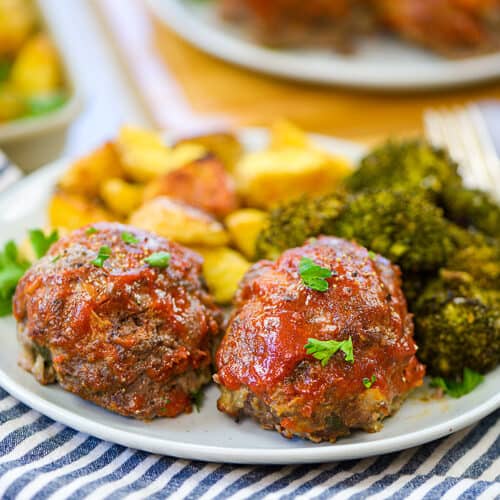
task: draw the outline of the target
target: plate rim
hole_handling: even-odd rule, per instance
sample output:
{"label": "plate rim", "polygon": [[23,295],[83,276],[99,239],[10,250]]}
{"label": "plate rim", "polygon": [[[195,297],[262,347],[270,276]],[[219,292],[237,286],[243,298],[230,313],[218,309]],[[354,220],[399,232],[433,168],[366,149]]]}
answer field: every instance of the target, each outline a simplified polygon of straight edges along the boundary
{"label": "plate rim", "polygon": [[[113,443],[158,454],[174,456],[180,458],[210,462],[248,464],[296,464],[315,463],[358,459],[400,451],[438,439],[460,430],[480,420],[500,407],[500,392],[494,397],[450,420],[403,435],[390,437],[377,441],[349,443],[339,442],[329,445],[281,449],[273,448],[232,448],[202,444],[184,443],[177,441],[139,434],[135,431],[117,429],[90,419],[50,401],[35,393],[15,380],[0,366],[0,385],[11,395],[26,405],[56,421],[82,432]],[[55,178],[70,162],[70,158],[62,158],[36,171],[0,194],[0,203],[17,191],[22,191],[25,185],[35,182],[37,178]],[[360,153],[366,148],[359,143],[321,134],[307,134],[313,139],[325,144],[330,143],[332,149],[340,145],[351,150],[352,154]],[[249,136],[266,136],[268,129],[257,127],[241,127],[235,131],[244,143]]]}
{"label": "plate rim", "polygon": [[[325,85],[338,85],[361,89],[370,89],[384,91],[410,90],[419,91],[465,86],[477,83],[496,79],[500,77],[500,50],[489,54],[483,54],[459,60],[450,60],[444,59],[428,65],[428,75],[419,71],[410,72],[397,70],[388,74],[378,71],[369,73],[353,61],[338,59],[329,67],[322,66],[320,72],[308,66],[306,58],[284,50],[276,51],[228,34],[189,15],[188,9],[183,5],[186,0],[147,0],[148,5],[155,15],[182,38],[204,52],[213,56],[241,67],[248,68],[279,77]],[[301,72],[293,70],[300,62]],[[438,76],[436,69],[440,71]]]}

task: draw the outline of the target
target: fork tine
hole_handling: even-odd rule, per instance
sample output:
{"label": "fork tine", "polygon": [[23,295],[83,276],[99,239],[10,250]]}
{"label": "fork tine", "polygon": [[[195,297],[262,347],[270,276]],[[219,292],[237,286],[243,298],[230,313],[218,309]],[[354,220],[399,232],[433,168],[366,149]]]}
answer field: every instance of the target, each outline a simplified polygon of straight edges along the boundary
{"label": "fork tine", "polygon": [[500,160],[497,156],[491,137],[481,113],[477,106],[470,105],[466,107],[456,107],[452,109],[436,110],[429,109],[424,112],[424,122],[427,136],[434,145],[448,148],[451,157],[459,164],[459,172],[463,178],[466,185],[479,188],[488,191],[498,199],[500,198],[497,188],[500,184]]}

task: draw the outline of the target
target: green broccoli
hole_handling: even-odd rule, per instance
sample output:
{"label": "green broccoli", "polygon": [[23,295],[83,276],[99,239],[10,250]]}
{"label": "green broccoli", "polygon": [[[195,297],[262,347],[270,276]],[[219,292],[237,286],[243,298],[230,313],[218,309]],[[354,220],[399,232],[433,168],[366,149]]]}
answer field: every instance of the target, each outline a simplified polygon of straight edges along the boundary
{"label": "green broccoli", "polygon": [[496,238],[500,238],[500,206],[485,192],[475,189],[468,189],[464,187],[455,185],[450,185],[442,192],[442,206],[444,207],[446,216],[458,224],[465,227],[473,227],[492,237]]}
{"label": "green broccoli", "polygon": [[271,211],[268,225],[260,234],[256,243],[256,253],[258,258],[267,258],[274,259],[284,250],[302,245],[306,239],[324,233],[326,225],[338,216],[345,202],[343,194],[333,193],[319,198],[302,197],[296,200],[281,205]]}
{"label": "green broccoli", "polygon": [[420,193],[414,195],[407,191],[386,190],[377,192],[364,192],[353,197],[346,205],[338,217],[325,226],[325,233],[356,241],[360,244],[384,256],[401,267],[406,273],[435,271],[444,264],[455,249],[456,244],[450,232],[450,224],[443,216],[442,210],[429,202],[426,196]]}
{"label": "green broccoli", "polygon": [[461,185],[461,180],[457,172],[457,166],[445,150],[436,148],[422,140],[390,141],[374,149],[361,160],[359,167],[345,181],[346,188],[353,193],[368,190],[393,189],[403,189],[411,191],[422,190],[429,192],[431,197],[439,197],[445,187],[456,184]]}
{"label": "green broccoli", "polygon": [[493,369],[500,361],[500,291],[478,288],[472,275],[465,272],[442,269],[438,277],[427,286],[415,305],[415,329],[416,339],[419,346],[418,356],[427,365],[428,371],[431,375],[460,378],[465,367],[483,373]]}

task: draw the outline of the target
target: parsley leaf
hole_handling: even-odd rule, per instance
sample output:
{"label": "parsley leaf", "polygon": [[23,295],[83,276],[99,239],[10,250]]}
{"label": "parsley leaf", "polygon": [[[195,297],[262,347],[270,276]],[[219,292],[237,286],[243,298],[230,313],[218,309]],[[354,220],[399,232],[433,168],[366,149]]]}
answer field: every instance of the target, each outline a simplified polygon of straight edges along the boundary
{"label": "parsley leaf", "polygon": [[91,226],[85,230],[85,234],[87,235],[91,235],[99,232],[95,227]]}
{"label": "parsley leaf", "polygon": [[57,241],[59,237],[57,230],[53,230],[47,237],[42,230],[38,229],[33,229],[28,231],[30,241],[33,248],[36,256],[38,259],[42,257],[46,254],[49,249],[51,245]]}
{"label": "parsley leaf", "polygon": [[325,366],[333,355],[340,350],[344,353],[345,360],[349,362],[354,362],[353,347],[351,336],[348,340],[341,341],[330,340],[324,341],[312,338],[308,338],[308,343],[304,346],[308,355],[309,354],[321,361],[322,366]]}
{"label": "parsley leaf", "polygon": [[200,388],[199,390],[190,394],[191,401],[192,403],[195,407],[197,411],[199,413],[203,404],[204,396],[203,388]]}
{"label": "parsley leaf", "polygon": [[140,240],[132,233],[130,232],[122,232],[121,234],[121,238],[125,243],[130,244],[134,244],[139,243]]}
{"label": "parsley leaf", "polygon": [[12,311],[12,299],[18,282],[30,265],[27,261],[22,260],[19,255],[17,247],[14,241],[10,241],[5,244],[3,251],[0,252],[0,316],[4,316],[9,315]]}
{"label": "parsley leaf", "polygon": [[373,384],[376,380],[376,376],[374,375],[373,374],[370,378],[366,378],[366,377],[362,379],[362,382],[365,388],[370,389]]}
{"label": "parsley leaf", "polygon": [[302,257],[299,263],[299,273],[304,284],[313,290],[323,292],[328,291],[329,285],[326,279],[332,276],[331,270],[322,267],[318,265],[311,259],[304,257]]}
{"label": "parsley leaf", "polygon": [[109,246],[105,245],[100,247],[97,257],[93,260],[92,259],[91,263],[98,267],[103,267],[104,262],[111,257],[111,250]]}
{"label": "parsley leaf", "polygon": [[376,260],[376,253],[372,251],[368,251],[368,257],[373,260]]}
{"label": "parsley leaf", "polygon": [[451,380],[438,377],[433,378],[430,383],[431,387],[440,387],[445,393],[454,398],[459,398],[471,392],[484,380],[484,376],[473,370],[468,368],[464,368],[463,373],[462,381]]}
{"label": "parsley leaf", "polygon": [[168,267],[171,258],[170,253],[162,251],[158,252],[152,254],[148,257],[143,260],[152,267],[164,268]]}

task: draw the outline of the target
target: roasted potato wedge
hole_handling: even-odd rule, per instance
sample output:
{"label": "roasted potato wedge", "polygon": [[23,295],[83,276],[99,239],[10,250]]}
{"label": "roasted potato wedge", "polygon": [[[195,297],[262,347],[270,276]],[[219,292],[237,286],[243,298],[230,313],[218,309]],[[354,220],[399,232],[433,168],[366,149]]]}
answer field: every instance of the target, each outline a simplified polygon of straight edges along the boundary
{"label": "roasted potato wedge", "polygon": [[60,89],[62,82],[62,75],[61,68],[57,51],[51,40],[44,34],[40,33],[35,35],[25,43],[19,52],[14,62],[11,72],[10,79],[14,87],[21,93],[27,96],[50,93]]}
{"label": "roasted potato wedge", "polygon": [[220,218],[225,216],[238,208],[238,200],[235,189],[234,181],[225,170],[221,160],[213,156],[209,156],[194,161],[178,168],[153,181],[147,187],[145,191],[145,199],[150,199],[162,195],[182,201]]}
{"label": "roasted potato wedge", "polygon": [[129,126],[121,127],[116,143],[119,156],[126,173],[131,179],[137,182],[147,182],[165,173],[169,170],[170,149],[164,144],[160,134],[134,127]]}
{"label": "roasted potato wedge", "polygon": [[206,155],[208,151],[202,144],[182,144],[170,149],[165,143],[160,134],[155,132],[125,125],[120,131],[117,141],[117,149],[126,172],[131,179],[137,182],[148,182],[159,176],[171,171]]}
{"label": "roasted potato wedge", "polygon": [[62,192],[56,192],[52,197],[49,203],[48,210],[49,224],[55,228],[63,228],[71,230],[76,229],[89,224],[101,221],[111,221],[118,218],[97,204],[90,201],[85,197],[75,194],[70,194]]}
{"label": "roasted potato wedge", "polygon": [[58,185],[65,192],[82,195],[90,198],[98,196],[100,192],[100,187],[102,183],[109,179],[123,177],[124,171],[114,145],[111,141],[103,145],[91,153],[74,162],[70,168],[66,171],[60,179]]}
{"label": "roasted potato wedge", "polygon": [[104,181],[100,184],[100,197],[111,211],[122,216],[128,216],[142,204],[144,188],[140,185],[130,183],[120,178],[111,178]]}
{"label": "roasted potato wedge", "polygon": [[226,227],[235,246],[247,259],[253,260],[255,256],[256,244],[257,238],[262,229],[268,224],[268,216],[266,212],[255,209],[249,208],[235,211],[225,218],[225,223]]}
{"label": "roasted potato wedge", "polygon": [[221,132],[220,133],[216,133],[200,135],[184,138],[177,142],[178,145],[190,144],[203,146],[207,151],[212,153],[221,160],[227,170],[231,172],[233,171],[236,164],[242,156],[243,152],[242,146],[234,134]]}
{"label": "roasted potato wedge", "polygon": [[218,303],[223,304],[230,303],[235,293],[242,278],[249,268],[251,264],[241,254],[236,251],[226,247],[218,248],[195,248],[204,257],[203,270],[203,275],[210,291]]}
{"label": "roasted potato wedge", "polygon": [[335,158],[319,150],[295,148],[290,148],[263,151],[247,154],[236,167],[235,174],[238,191],[249,206],[261,208],[269,208],[276,204],[306,194],[319,195],[332,191],[349,171],[349,166],[345,161],[339,158]]}
{"label": "roasted potato wedge", "polygon": [[307,149],[311,148],[310,142],[305,132],[292,123],[286,120],[278,120],[271,126],[270,135],[270,149],[297,148]]}
{"label": "roasted potato wedge", "polygon": [[130,220],[130,224],[143,229],[149,230],[179,243],[189,246],[197,245],[204,246],[222,246],[228,243],[229,237],[223,226],[213,217],[199,210],[184,203],[162,196],[145,202],[139,209],[132,213]]}

